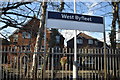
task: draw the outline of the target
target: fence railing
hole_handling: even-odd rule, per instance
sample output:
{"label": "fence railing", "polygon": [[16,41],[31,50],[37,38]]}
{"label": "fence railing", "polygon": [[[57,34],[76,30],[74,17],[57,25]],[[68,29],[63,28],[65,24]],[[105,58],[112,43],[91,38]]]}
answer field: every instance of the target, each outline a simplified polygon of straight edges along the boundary
{"label": "fence railing", "polygon": [[[33,52],[33,49],[27,47],[23,49],[22,47],[1,47],[0,50],[0,77],[3,78],[9,79],[26,78],[33,78],[32,63],[33,65],[33,54],[37,54],[37,65],[38,63],[37,70],[37,78],[42,78],[43,68],[42,66],[44,65],[43,61],[44,57],[43,59],[44,52]],[[46,57],[47,55],[45,70],[45,78],[72,78],[73,64],[74,57],[73,53],[73,49],[67,48],[59,49],[61,48],[51,48],[47,50]],[[77,52],[77,64],[78,78],[92,79],[94,78],[96,79],[100,79],[104,78],[104,53],[103,49],[78,49]],[[106,63],[107,69],[107,77],[110,78],[120,78],[120,49],[114,49],[116,50],[111,49],[107,49],[106,51],[107,59],[106,58],[107,65]]]}

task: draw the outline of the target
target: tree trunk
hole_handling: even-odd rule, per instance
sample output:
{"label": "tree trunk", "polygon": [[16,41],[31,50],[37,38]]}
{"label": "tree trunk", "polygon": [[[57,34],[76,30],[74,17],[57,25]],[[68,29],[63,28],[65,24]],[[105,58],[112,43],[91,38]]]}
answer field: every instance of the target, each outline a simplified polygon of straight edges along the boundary
{"label": "tree trunk", "polygon": [[118,6],[117,2],[112,2],[113,8],[113,17],[111,31],[110,36],[111,48],[116,49],[116,23],[118,16]]}
{"label": "tree trunk", "polygon": [[[41,48],[42,42],[41,44],[44,33],[45,17],[46,17],[47,1],[46,0],[42,2],[42,15],[41,16],[39,29],[38,34],[36,40],[35,49],[34,47],[34,52],[39,52]],[[38,63],[37,65],[38,61],[37,62],[38,58],[37,60],[37,54],[34,53],[33,58],[33,63],[32,67],[33,73],[33,78],[36,80],[37,78],[37,69]]]}
{"label": "tree trunk", "polygon": [[64,0],[60,0],[60,5],[59,12],[62,12],[64,9],[64,4],[66,4],[62,1]]}

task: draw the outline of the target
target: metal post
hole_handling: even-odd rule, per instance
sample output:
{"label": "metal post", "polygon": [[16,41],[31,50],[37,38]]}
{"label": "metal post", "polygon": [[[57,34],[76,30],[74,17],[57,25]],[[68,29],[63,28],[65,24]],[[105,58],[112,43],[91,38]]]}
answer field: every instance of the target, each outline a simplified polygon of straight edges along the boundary
{"label": "metal post", "polygon": [[[77,63],[76,65],[77,61],[77,45],[76,40],[77,40],[76,36],[77,34],[77,30],[75,30],[74,33],[74,56],[73,69],[73,78],[76,79],[77,77]],[[74,0],[74,13],[76,13],[76,0]]]}
{"label": "metal post", "polygon": [[107,65],[106,67],[107,63],[106,60],[107,62],[106,54],[106,39],[105,26],[105,17],[104,19],[104,34],[103,32],[104,40],[104,76],[105,80],[106,80],[107,76]]}

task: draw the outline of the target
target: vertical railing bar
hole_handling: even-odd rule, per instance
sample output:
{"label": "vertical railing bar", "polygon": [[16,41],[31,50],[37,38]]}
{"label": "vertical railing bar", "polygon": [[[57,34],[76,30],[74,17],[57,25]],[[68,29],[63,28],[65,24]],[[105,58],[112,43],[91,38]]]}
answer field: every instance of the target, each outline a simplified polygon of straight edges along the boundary
{"label": "vertical railing bar", "polygon": [[16,78],[16,79],[20,79],[19,78],[18,74],[19,76],[18,71],[18,56],[20,51],[20,47],[18,47],[18,50],[16,58],[16,62],[15,67],[16,65],[15,70],[16,68],[16,75],[17,73]]}
{"label": "vertical railing bar", "polygon": [[[80,53],[79,51],[78,58],[79,58],[78,63],[78,71],[80,71],[81,64],[80,60],[81,62],[80,57],[81,59]],[[80,49],[79,48],[79,50],[80,50]]]}
{"label": "vertical railing bar", "polygon": [[[18,57],[19,61],[18,63],[20,63],[17,65],[20,66],[20,70],[19,67],[18,68],[20,75],[20,80],[22,77],[22,68],[21,57],[20,57],[22,53],[20,53]],[[20,51],[23,52],[22,50]],[[20,48],[22,49],[22,47]]]}
{"label": "vertical railing bar", "polygon": [[[26,67],[27,67],[26,77],[29,78],[28,73],[29,75],[29,61],[30,59],[28,55],[27,58],[28,58]],[[28,50],[29,50],[29,49],[28,48]],[[29,56],[29,53],[28,54]]]}
{"label": "vertical railing bar", "polygon": [[[113,68],[113,76],[115,76],[114,69],[114,56],[112,56],[112,60]],[[114,54],[114,50],[112,48],[112,54]]]}
{"label": "vertical railing bar", "polygon": [[[3,64],[5,64],[5,52],[1,54],[3,54],[3,57],[2,55],[3,58]],[[5,78],[5,69],[3,73],[3,78]],[[4,48],[3,46],[3,50],[4,52]],[[8,58],[8,55],[7,56]],[[7,61],[7,63],[8,63],[8,62]],[[4,65],[3,66],[4,68]]]}
{"label": "vertical railing bar", "polygon": [[[67,70],[68,62],[65,64],[65,71],[67,72]],[[67,51],[68,53],[67,47],[66,50],[66,54],[67,60],[68,60]],[[66,72],[66,77],[67,79],[67,74]]]}
{"label": "vertical railing bar", "polygon": [[95,63],[94,67],[95,65],[95,79],[97,79],[97,72],[96,74],[97,69],[96,66],[97,65],[96,61],[97,63],[96,58],[97,57],[99,56],[96,56],[97,52],[96,53],[97,49],[94,49],[95,55],[95,59],[93,63],[94,65]]}
{"label": "vertical railing bar", "polygon": [[111,53],[111,49],[109,49],[109,75],[111,75],[112,67],[112,65],[111,60],[112,62]]}
{"label": "vertical railing bar", "polygon": [[[88,61],[87,59],[88,65],[88,70],[91,71],[90,67],[91,68],[92,67],[89,63],[90,60],[91,62],[91,57],[92,57],[94,56],[89,57],[91,56],[88,56]],[[87,78],[91,78],[91,73],[89,73],[89,77]],[[90,54],[89,51],[88,53]]]}
{"label": "vertical railing bar", "polygon": [[[120,56],[116,56],[117,60],[117,75],[118,73],[117,77],[120,78],[120,65],[119,62],[120,64],[119,59]],[[118,47],[117,51],[117,55],[119,55],[120,54],[119,50],[120,50]]]}
{"label": "vertical railing bar", "polygon": [[117,53],[117,49],[115,49],[115,57],[114,55],[115,61],[115,72],[116,72],[115,76],[117,77],[117,55],[116,57]]}
{"label": "vertical railing bar", "polygon": [[[39,58],[40,54],[36,54],[38,55],[37,58],[37,69],[38,67],[37,72],[37,78],[41,77],[38,75],[42,73],[40,73],[41,65],[39,63]],[[40,68],[40,69],[39,70],[39,68]]]}
{"label": "vertical railing bar", "polygon": [[15,66],[16,58],[14,55],[13,67],[14,71],[13,69],[13,75],[15,78],[16,80],[16,74],[15,76],[16,72]]}
{"label": "vertical railing bar", "polygon": [[[116,57],[116,59],[117,63],[116,61],[117,65],[116,63],[117,69],[117,77],[119,77],[119,66],[118,68],[119,64],[118,57],[117,55]],[[118,52],[118,50],[116,51]],[[118,55],[118,53],[116,54]]]}
{"label": "vertical railing bar", "polygon": [[[61,59],[61,56],[62,54],[59,55],[59,63]],[[61,62],[60,65],[59,71],[63,70],[61,68]],[[60,53],[61,53],[63,52],[61,52],[62,50],[62,49],[61,47],[60,51],[61,49]],[[58,74],[62,75],[62,73],[60,73]]]}
{"label": "vertical railing bar", "polygon": [[95,73],[95,67],[94,66],[96,65],[92,65],[95,63],[93,62],[94,60],[95,53],[93,53],[93,49],[91,49],[91,53],[93,54],[92,57],[91,61],[93,72],[92,70],[93,74],[93,79],[95,74],[94,71]]}
{"label": "vertical railing bar", "polygon": [[[98,55],[97,62],[98,62],[97,71],[101,71],[99,69],[100,60],[99,62],[100,57],[99,59],[100,56]],[[97,49],[97,54],[100,54],[99,51],[99,49]],[[99,80],[100,76],[98,73],[98,78]]]}
{"label": "vertical railing bar", "polygon": [[107,48],[106,50],[106,56],[107,54],[106,59],[106,64],[107,62],[106,67],[107,73],[108,75],[108,56],[109,58],[108,54],[109,56],[108,52],[109,52]]}
{"label": "vertical railing bar", "polygon": [[[71,68],[70,63],[71,58],[69,54],[69,62],[68,60],[69,64],[68,63],[69,67],[69,79],[70,77],[70,70],[71,72],[70,68],[71,70],[70,66]],[[70,48],[68,49],[70,50]],[[72,52],[68,52],[70,53]]]}
{"label": "vertical railing bar", "polygon": [[[82,65],[84,65],[83,61],[84,57],[82,56]],[[82,79],[83,77],[83,66],[82,68]],[[82,54],[83,54],[83,48],[82,50]]]}
{"label": "vertical railing bar", "polygon": [[[85,49],[85,55],[88,54],[87,53],[87,49]],[[87,60],[87,56],[86,55],[85,58],[85,60]],[[85,79],[86,77],[86,72],[85,74]],[[87,70],[87,67],[84,69]],[[86,63],[85,66],[87,66]]]}
{"label": "vertical railing bar", "polygon": [[[11,53],[9,53],[10,59],[10,63],[12,66],[12,62]],[[12,78],[12,75],[10,71],[10,78]],[[7,75],[9,75],[8,72],[7,70]],[[10,66],[10,68],[11,68],[11,67]]]}
{"label": "vertical railing bar", "polygon": [[54,68],[53,65],[54,67],[54,49],[52,47],[52,62],[51,69],[52,67],[51,72],[51,79],[53,79],[53,78],[54,74],[53,76],[54,70],[53,72]]}
{"label": "vertical railing bar", "polygon": [[[57,68],[57,55],[58,53],[54,54],[54,70],[56,72],[56,68]],[[57,52],[57,49],[56,49],[56,52]],[[54,76],[54,79],[56,76]],[[55,74],[56,75],[56,74]]]}
{"label": "vertical railing bar", "polygon": [[90,54],[92,54],[92,56],[90,56],[90,62],[91,67],[90,67],[92,70],[91,69],[92,73],[92,78],[94,78],[94,69],[93,71],[94,68],[92,63],[91,62],[92,61],[94,56],[92,52],[92,49],[90,49]]}
{"label": "vertical railing bar", "polygon": [[[100,66],[102,73],[103,71],[103,65],[101,64],[105,64],[102,62],[105,62],[101,60],[103,60],[103,50],[101,48],[100,52],[101,51],[100,55],[101,54],[100,58],[101,57],[100,59],[101,63],[100,62],[101,66],[101,68]],[[102,79],[102,76],[101,77]]]}
{"label": "vertical railing bar", "polygon": [[[50,54],[48,54],[48,69],[47,67],[48,75],[48,79],[50,78],[49,74],[50,75],[49,73],[50,69],[49,71],[50,67],[49,69],[50,65]],[[49,51],[50,53],[50,49],[49,47]]]}

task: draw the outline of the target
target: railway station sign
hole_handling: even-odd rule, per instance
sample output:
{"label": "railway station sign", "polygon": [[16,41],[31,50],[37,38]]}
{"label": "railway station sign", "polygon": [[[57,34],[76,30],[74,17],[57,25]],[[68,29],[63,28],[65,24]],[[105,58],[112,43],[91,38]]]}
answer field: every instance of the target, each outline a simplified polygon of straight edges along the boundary
{"label": "railway station sign", "polygon": [[86,31],[99,32],[104,32],[104,28],[103,17],[95,16],[83,15],[79,14],[67,13],[56,12],[48,11],[47,16],[47,28],[54,28],[61,29],[76,30]]}

